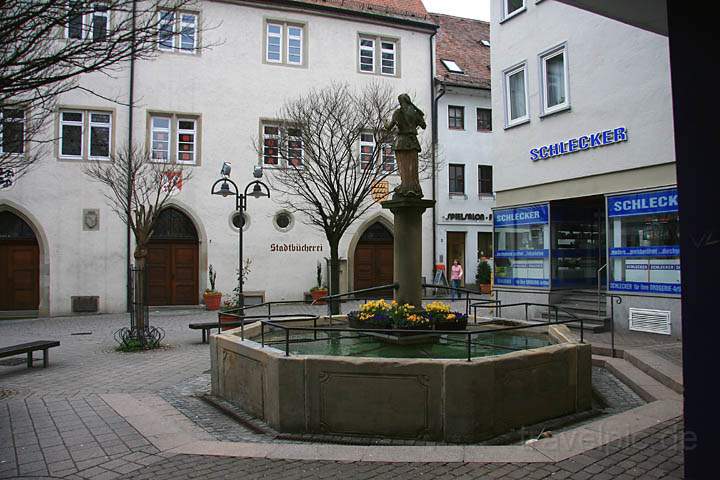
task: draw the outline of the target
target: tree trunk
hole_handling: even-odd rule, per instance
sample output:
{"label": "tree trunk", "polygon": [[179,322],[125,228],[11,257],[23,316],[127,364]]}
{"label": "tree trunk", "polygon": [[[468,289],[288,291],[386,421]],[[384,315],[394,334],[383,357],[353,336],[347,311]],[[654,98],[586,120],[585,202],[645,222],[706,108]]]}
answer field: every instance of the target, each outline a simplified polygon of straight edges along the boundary
{"label": "tree trunk", "polygon": [[[339,240],[329,240],[330,248],[330,273],[329,277],[330,281],[330,295],[334,295],[340,293],[340,287],[339,289],[340,279],[339,243]],[[330,305],[332,315],[340,314],[340,301],[336,299],[332,299]]]}
{"label": "tree trunk", "polygon": [[145,306],[147,302],[146,295],[147,289],[146,280],[147,282],[146,267],[147,247],[143,244],[137,244],[134,255],[136,272],[135,279],[133,306],[135,321],[135,326],[139,334],[139,338],[143,343],[147,320],[145,317]]}

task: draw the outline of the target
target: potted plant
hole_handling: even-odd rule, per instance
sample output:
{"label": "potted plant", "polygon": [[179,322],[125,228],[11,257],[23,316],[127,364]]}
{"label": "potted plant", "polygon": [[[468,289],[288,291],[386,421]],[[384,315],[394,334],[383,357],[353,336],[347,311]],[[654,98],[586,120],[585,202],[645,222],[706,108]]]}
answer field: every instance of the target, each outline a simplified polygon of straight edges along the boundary
{"label": "potted plant", "polygon": [[[226,295],[226,299],[223,303],[223,308],[219,315],[219,320],[220,324],[231,323],[236,323],[239,321],[238,312],[234,311],[240,307],[240,293],[239,286],[235,286],[231,295]],[[251,270],[252,259],[245,259],[242,271],[242,278],[244,284]],[[236,328],[233,326],[226,327],[224,325],[221,330],[225,330],[231,328]],[[240,272],[236,269],[236,273],[239,281]]]}
{"label": "potted plant", "polygon": [[478,265],[476,278],[476,282],[479,286],[481,293],[486,294],[490,294],[492,290],[491,285],[491,268],[488,262],[484,260],[481,260]]}
{"label": "potted plant", "polygon": [[212,264],[209,267],[209,276],[210,288],[206,289],[203,296],[203,299],[207,310],[219,310],[222,296],[222,293],[215,290],[216,274],[214,270]]}
{"label": "potted plant", "polygon": [[328,291],[327,287],[322,284],[322,269],[321,262],[318,260],[316,268],[316,285],[309,290],[313,300],[313,304],[323,305],[327,302],[319,299],[328,295]]}

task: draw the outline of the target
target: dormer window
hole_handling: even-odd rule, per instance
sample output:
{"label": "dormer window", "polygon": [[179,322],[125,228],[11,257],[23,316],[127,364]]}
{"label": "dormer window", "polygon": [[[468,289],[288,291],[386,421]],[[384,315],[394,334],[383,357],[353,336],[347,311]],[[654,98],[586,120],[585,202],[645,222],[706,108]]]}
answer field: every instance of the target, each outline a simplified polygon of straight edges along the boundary
{"label": "dormer window", "polygon": [[449,72],[454,73],[463,74],[464,72],[462,69],[455,61],[442,59],[441,61],[446,68]]}

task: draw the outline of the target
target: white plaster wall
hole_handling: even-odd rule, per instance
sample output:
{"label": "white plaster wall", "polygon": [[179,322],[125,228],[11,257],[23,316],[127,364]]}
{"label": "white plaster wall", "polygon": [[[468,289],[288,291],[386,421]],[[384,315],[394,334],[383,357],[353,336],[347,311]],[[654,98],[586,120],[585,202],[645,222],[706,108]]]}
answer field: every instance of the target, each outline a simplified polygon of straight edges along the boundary
{"label": "white plaster wall", "polygon": [[[502,0],[493,0],[491,25],[493,114],[495,155],[497,164],[496,191],[500,191],[533,185],[665,163],[674,162],[674,151],[668,44],[668,38],[551,0],[540,2],[526,1],[527,10],[501,23]],[[567,41],[571,110],[540,118],[539,53]],[[629,141],[534,162],[530,160],[529,149],[624,125],[628,130]],[[506,129],[503,87],[503,70],[523,61],[528,63],[529,123]]]}
{"label": "white plaster wall", "polygon": [[[476,108],[491,108],[490,91],[484,90],[453,87],[448,87],[445,94],[438,100],[438,157],[440,164],[437,181],[437,210],[438,214],[437,255],[443,256],[443,263],[447,264],[447,232],[466,232],[465,271],[465,282],[474,283],[478,263],[477,232],[492,232],[492,221],[487,219],[495,204],[494,196],[478,195],[478,165],[493,165],[493,177],[497,177],[491,143],[495,132],[477,131]],[[465,165],[465,196],[449,194],[449,163]],[[448,105],[464,107],[465,115],[464,130],[448,129]],[[447,213],[484,213],[487,220],[482,222],[468,221],[446,220]]]}
{"label": "white plaster wall", "polygon": [[[196,222],[200,236],[200,293],[207,285],[207,265],[212,263],[218,272],[216,288],[229,294],[236,284],[235,270],[238,262],[238,233],[230,224],[235,200],[210,195],[210,187],[219,176],[220,167],[225,160],[233,164],[232,178],[242,187],[252,180],[252,170],[259,160],[252,143],[258,139],[260,118],[274,118],[283,101],[311,88],[324,86],[336,81],[361,86],[375,80],[390,83],[397,93],[408,92],[423,111],[430,126],[430,71],[429,34],[331,17],[271,10],[219,2],[201,2],[201,21],[219,27],[204,33],[204,41],[222,44],[195,55],[160,53],[156,59],[136,63],[135,94],[137,103],[133,125],[135,142],[146,143],[148,110],[201,114],[201,161],[174,202]],[[58,161],[51,145],[35,169],[10,190],[0,191],[0,198],[21,205],[37,219],[49,240],[50,315],[70,313],[70,295],[100,295],[100,311],[115,312],[125,310],[125,227],[107,206],[99,185],[89,181],[82,173],[83,165],[79,162]],[[323,234],[305,225],[298,215],[291,231],[283,234],[272,225],[272,217],[280,208],[274,198],[248,199],[249,226],[244,233],[244,256],[253,260],[252,270],[245,286],[246,290],[265,290],[268,300],[297,299],[315,283],[315,262],[331,255]],[[306,23],[307,68],[262,64],[264,18],[288,19]],[[400,38],[399,79],[357,73],[357,32],[374,33]],[[115,149],[126,145],[128,132],[127,108],[77,90],[61,97],[62,106],[107,106],[115,109]],[[98,74],[83,77],[81,83],[106,96],[126,100],[128,89],[127,70],[121,70],[112,78]],[[270,253],[271,243],[323,244],[322,253]],[[431,213],[423,216],[424,272],[432,272],[432,238]],[[100,208],[100,232],[82,232],[82,212],[83,208]],[[364,219],[359,220],[346,234],[340,247],[340,255],[347,258],[352,238]],[[382,209],[376,205],[365,217],[379,214]],[[424,188],[427,198],[431,189],[428,181]]]}

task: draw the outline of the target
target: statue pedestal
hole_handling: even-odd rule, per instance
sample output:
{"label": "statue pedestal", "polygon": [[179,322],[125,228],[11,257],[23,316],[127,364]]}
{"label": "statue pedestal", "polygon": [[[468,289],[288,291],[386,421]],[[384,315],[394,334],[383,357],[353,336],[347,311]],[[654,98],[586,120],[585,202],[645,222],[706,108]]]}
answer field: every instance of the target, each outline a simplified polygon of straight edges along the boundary
{"label": "statue pedestal", "polygon": [[399,283],[400,287],[396,292],[395,298],[400,305],[407,303],[420,308],[422,301],[422,215],[425,210],[434,206],[436,201],[407,196],[396,195],[393,199],[381,203],[382,208],[390,210],[394,216],[394,281]]}

